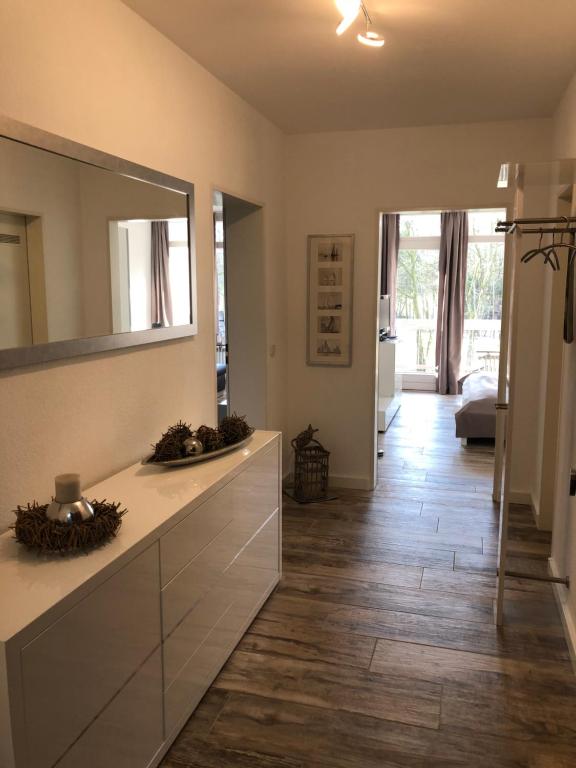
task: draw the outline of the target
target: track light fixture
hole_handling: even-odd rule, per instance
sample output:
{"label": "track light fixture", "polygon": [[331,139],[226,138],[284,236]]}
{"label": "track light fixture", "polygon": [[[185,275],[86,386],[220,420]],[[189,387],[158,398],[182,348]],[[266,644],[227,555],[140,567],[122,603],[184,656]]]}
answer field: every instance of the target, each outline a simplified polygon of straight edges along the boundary
{"label": "track light fixture", "polygon": [[357,41],[368,47],[379,48],[385,44],[384,38],[372,29],[372,20],[366,6],[362,0],[335,0],[336,5],[342,19],[336,30],[337,35],[341,35],[349,29],[362,11],[365,18],[366,28],[364,32],[357,35]]}
{"label": "track light fixture", "polygon": [[342,17],[342,19],[336,30],[337,35],[341,35],[351,26],[358,16],[360,12],[362,4],[361,0],[335,0],[337,8]]}

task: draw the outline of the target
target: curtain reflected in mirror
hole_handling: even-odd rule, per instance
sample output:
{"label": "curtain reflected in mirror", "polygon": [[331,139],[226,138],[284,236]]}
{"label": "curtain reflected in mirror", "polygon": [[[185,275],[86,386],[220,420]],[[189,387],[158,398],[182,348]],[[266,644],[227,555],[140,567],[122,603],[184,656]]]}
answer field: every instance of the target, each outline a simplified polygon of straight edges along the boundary
{"label": "curtain reflected in mirror", "polygon": [[123,220],[110,223],[110,252],[111,280],[113,299],[113,332],[118,333],[184,325],[190,323],[190,266],[188,252],[188,220],[183,218],[164,220]]}

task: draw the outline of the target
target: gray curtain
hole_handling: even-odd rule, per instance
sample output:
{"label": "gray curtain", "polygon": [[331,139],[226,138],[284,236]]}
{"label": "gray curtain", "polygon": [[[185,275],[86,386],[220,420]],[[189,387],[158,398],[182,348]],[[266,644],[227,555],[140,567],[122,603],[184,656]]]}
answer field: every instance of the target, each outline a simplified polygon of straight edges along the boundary
{"label": "gray curtain", "polygon": [[396,293],[399,240],[400,214],[382,214],[382,241],[381,264],[381,282],[380,291],[381,295],[390,295],[390,316],[391,334],[395,336],[396,310]]}
{"label": "gray curtain", "polygon": [[152,284],[151,291],[152,327],[158,327],[171,326],[173,322],[172,311],[172,304],[169,280],[169,244],[168,221],[151,221],[151,228]]}
{"label": "gray curtain", "polygon": [[466,270],[468,239],[468,214],[464,211],[441,213],[441,233],[439,263],[439,285],[436,354],[436,363],[438,367],[438,391],[442,394],[457,394],[464,324]]}

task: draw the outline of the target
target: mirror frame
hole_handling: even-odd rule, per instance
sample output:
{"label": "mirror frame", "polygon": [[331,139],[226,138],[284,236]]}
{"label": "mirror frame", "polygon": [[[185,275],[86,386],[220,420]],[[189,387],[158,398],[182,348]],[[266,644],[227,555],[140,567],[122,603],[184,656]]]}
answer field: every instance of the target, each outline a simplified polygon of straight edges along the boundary
{"label": "mirror frame", "polygon": [[197,319],[196,265],[194,214],[194,184],[55,135],[0,114],[0,138],[4,138],[103,169],[185,194],[187,202],[189,253],[190,267],[190,297],[191,321],[189,325],[128,332],[77,339],[50,342],[24,347],[18,347],[0,350],[0,371],[58,360],[168,341],[192,336],[198,334]]}

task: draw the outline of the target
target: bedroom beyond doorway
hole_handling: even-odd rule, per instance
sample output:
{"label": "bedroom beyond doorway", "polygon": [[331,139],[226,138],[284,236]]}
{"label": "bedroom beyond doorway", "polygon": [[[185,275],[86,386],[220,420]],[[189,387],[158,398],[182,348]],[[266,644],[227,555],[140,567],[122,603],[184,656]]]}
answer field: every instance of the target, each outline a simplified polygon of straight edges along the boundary
{"label": "bedroom beyond doorway", "polygon": [[[439,357],[438,317],[442,281],[450,278],[450,269],[463,270],[463,318],[461,338],[456,340],[459,350],[447,349],[450,358],[461,357],[456,379],[476,370],[498,373],[504,255],[504,235],[495,233],[496,222],[505,217],[506,211],[501,209],[476,209],[458,213],[465,218],[465,236],[459,244],[463,252],[456,267],[450,264],[442,271],[442,213],[438,211],[404,212],[399,214],[396,265],[395,297],[396,313],[396,370],[402,377],[404,390],[437,390],[437,377]],[[458,309],[449,308],[451,328],[449,332],[454,333],[452,316],[458,324]],[[445,297],[454,289],[446,285]],[[447,344],[455,346],[454,340],[448,337]]]}

